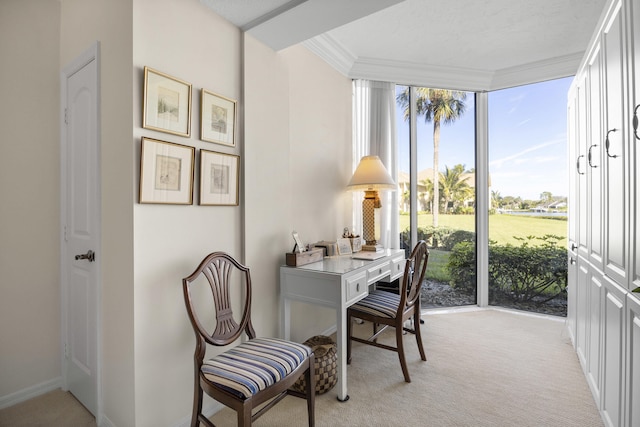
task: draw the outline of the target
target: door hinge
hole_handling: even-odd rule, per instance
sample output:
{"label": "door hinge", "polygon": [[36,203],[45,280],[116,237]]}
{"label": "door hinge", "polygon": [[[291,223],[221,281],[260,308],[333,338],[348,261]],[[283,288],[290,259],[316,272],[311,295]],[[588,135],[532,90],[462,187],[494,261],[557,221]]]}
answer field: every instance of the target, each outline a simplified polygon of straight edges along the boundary
{"label": "door hinge", "polygon": [[68,108],[65,108],[64,115],[64,120],[65,124],[68,124]]}
{"label": "door hinge", "polygon": [[64,345],[64,355],[65,359],[68,359],[69,358],[68,345],[66,342]]}
{"label": "door hinge", "polygon": [[63,232],[64,234],[64,236],[63,237],[65,242],[68,242],[68,238],[67,227],[65,224]]}

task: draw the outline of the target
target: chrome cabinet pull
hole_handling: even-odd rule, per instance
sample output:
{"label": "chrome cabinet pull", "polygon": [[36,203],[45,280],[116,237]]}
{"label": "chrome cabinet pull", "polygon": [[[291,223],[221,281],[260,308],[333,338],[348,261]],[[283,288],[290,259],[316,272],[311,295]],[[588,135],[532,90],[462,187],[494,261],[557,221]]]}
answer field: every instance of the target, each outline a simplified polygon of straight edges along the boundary
{"label": "chrome cabinet pull", "polygon": [[634,112],[634,116],[632,121],[633,125],[634,133],[636,139],[640,140],[640,136],[638,134],[638,109],[640,108],[640,104],[639,104],[635,107]]}
{"label": "chrome cabinet pull", "polygon": [[593,168],[597,168],[597,165],[592,164],[592,149],[593,147],[597,147],[597,144],[594,144],[590,146],[588,152],[588,162],[589,166]]}
{"label": "chrome cabinet pull", "polygon": [[579,175],[585,175],[585,172],[580,172],[580,159],[581,157],[585,157],[584,155],[580,155],[577,157],[576,164],[576,169]]}
{"label": "chrome cabinet pull", "polygon": [[609,139],[609,134],[613,132],[615,132],[619,129],[614,128],[608,131],[607,132],[605,142],[606,153],[608,157],[612,158],[616,158],[620,156],[617,155],[613,155],[609,153],[610,140]]}

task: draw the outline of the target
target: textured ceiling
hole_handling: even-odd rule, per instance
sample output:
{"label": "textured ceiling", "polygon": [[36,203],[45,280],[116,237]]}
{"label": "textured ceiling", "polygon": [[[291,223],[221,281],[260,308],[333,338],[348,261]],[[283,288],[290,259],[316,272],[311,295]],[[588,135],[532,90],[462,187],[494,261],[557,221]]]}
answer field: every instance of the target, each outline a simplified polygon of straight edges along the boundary
{"label": "textured ceiling", "polygon": [[[357,0],[297,0],[292,2],[281,0],[200,0],[219,14],[260,39],[277,50],[288,47],[281,37],[270,45],[269,33],[284,30],[292,45],[306,40],[307,45],[319,47],[324,59],[345,74],[355,78],[394,79],[393,74],[398,74],[396,81],[415,80],[418,73],[428,73],[436,69],[445,81],[448,74],[454,80],[449,84],[455,84],[455,75],[462,75],[461,87],[480,89],[494,89],[496,76],[510,69],[509,81],[500,85],[516,84],[520,78],[514,70],[521,68],[534,68],[532,64],[544,64],[545,70],[539,69],[540,79],[576,72],[579,61],[590,40],[607,0],[457,0],[453,1],[431,0],[360,0],[369,8],[362,17],[349,16],[347,23],[340,21],[341,9],[345,4],[354,4]],[[327,21],[325,26],[314,34],[299,35],[306,19],[310,26],[318,27],[318,20]],[[283,13],[288,14],[289,24],[283,21],[269,28],[268,22]],[[535,76],[525,75],[522,80],[535,80]],[[469,81],[474,73],[479,80]]]}

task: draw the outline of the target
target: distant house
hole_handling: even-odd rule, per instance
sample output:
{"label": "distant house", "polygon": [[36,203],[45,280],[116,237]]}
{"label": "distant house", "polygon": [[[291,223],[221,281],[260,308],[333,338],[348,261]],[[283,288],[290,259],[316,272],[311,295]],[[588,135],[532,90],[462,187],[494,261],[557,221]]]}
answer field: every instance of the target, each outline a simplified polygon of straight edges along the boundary
{"label": "distant house", "polygon": [[[426,211],[431,209],[428,205],[429,195],[425,182],[433,179],[433,168],[427,168],[418,172],[417,181],[417,190],[418,194],[417,198],[419,211]],[[398,183],[399,205],[400,211],[409,211],[410,199],[404,195],[409,194],[410,188],[410,178],[409,173],[401,171],[398,174]],[[475,189],[475,173],[463,173],[462,177],[467,184],[473,189]],[[464,205],[468,207],[473,207],[475,204],[475,198],[465,200]],[[489,177],[489,188],[491,185],[491,181]]]}

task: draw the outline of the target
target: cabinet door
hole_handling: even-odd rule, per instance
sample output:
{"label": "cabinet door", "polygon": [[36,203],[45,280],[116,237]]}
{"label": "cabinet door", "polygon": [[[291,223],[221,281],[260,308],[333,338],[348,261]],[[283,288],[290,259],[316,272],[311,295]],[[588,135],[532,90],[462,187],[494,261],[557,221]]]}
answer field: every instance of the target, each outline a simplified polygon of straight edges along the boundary
{"label": "cabinet door", "polygon": [[602,354],[603,360],[602,367],[603,371],[602,386],[601,412],[606,425],[613,427],[621,426],[623,421],[622,410],[623,406],[624,374],[624,359],[625,304],[626,292],[605,276],[603,280],[603,321]]}
{"label": "cabinet door", "polygon": [[627,354],[628,352],[627,376],[629,380],[627,388],[626,403],[626,411],[627,421],[624,425],[636,427],[640,425],[640,408],[637,403],[640,402],[640,296],[637,298],[631,295],[627,295],[627,325],[628,329],[627,336]]}
{"label": "cabinet door", "polygon": [[601,194],[601,180],[603,146],[601,142],[602,98],[601,63],[602,63],[600,43],[597,43],[587,64],[588,86],[588,130],[586,143],[588,144],[586,165],[585,169],[588,189],[588,244],[589,262],[599,270],[603,270],[602,243],[602,210],[603,206]]}
{"label": "cabinet door", "polygon": [[590,277],[590,272],[587,264],[582,257],[578,257],[577,264],[577,285],[575,290],[576,294],[576,339],[575,343],[577,355],[585,373],[587,372],[588,331],[589,301],[588,296]]}
{"label": "cabinet door", "polygon": [[567,308],[567,328],[569,332],[571,340],[575,348],[577,345],[576,336],[577,338],[576,323],[576,314],[577,300],[576,295],[578,284],[577,259],[577,254],[573,251],[569,249],[568,256],[567,289],[567,299],[568,303]]}
{"label": "cabinet door", "polygon": [[588,206],[589,195],[587,175],[587,132],[588,128],[587,121],[587,101],[588,95],[587,72],[578,76],[577,103],[577,147],[578,152],[577,167],[578,171],[577,188],[577,239],[578,251],[581,256],[588,258],[588,224],[589,204]]}
{"label": "cabinet door", "polygon": [[621,5],[619,0],[614,5],[602,35],[603,50],[604,89],[605,99],[604,110],[605,118],[602,133],[603,142],[605,146],[605,161],[603,165],[604,189],[604,263],[605,273],[617,282],[626,286],[628,267],[627,263],[628,225],[628,208],[625,196],[628,184],[626,179],[628,172],[625,166],[628,157],[623,144],[626,122],[623,105],[624,99],[624,74]]}
{"label": "cabinet door", "polygon": [[595,402],[600,402],[601,376],[600,378],[601,366],[601,328],[603,287],[600,279],[601,275],[590,273],[588,284],[589,289],[587,297],[589,302],[588,313],[588,326],[587,324],[588,339],[586,373],[587,380],[594,396]]}
{"label": "cabinet door", "polygon": [[[640,174],[637,170],[640,166],[640,118],[640,0],[629,1],[629,18],[627,22],[629,26],[630,45],[633,49],[630,56],[629,68],[631,89],[630,94],[630,108],[628,114],[628,120],[631,124],[628,139],[632,156],[631,169],[635,174],[635,178],[632,182],[632,201],[633,217],[631,235],[636,237],[631,239],[632,245],[631,260],[633,273],[631,279],[630,290],[640,286]],[[636,425],[640,425],[640,420],[636,420]]]}

